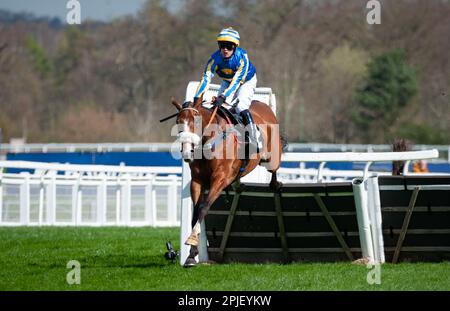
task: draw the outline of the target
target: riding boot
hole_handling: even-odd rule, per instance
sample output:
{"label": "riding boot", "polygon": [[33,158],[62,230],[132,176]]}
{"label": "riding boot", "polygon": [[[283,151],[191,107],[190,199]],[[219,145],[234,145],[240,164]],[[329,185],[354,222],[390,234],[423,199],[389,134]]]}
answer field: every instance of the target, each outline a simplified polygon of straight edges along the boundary
{"label": "riding boot", "polygon": [[[248,131],[248,142],[246,138],[246,141],[251,149],[249,150],[256,151],[257,154],[262,148],[262,144],[259,138],[260,134],[258,129],[255,123],[249,110],[247,109],[240,112],[244,125]],[[247,139],[247,134],[246,137]]]}

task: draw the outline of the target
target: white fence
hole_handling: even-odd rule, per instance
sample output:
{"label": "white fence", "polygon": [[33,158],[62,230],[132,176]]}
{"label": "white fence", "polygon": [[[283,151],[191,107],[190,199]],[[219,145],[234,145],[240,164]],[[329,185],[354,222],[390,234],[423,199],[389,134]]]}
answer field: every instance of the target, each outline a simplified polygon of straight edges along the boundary
{"label": "white fence", "polygon": [[[133,167],[98,165],[83,165],[61,164],[15,161],[0,161],[0,225],[7,226],[29,225],[88,226],[174,226],[180,225],[181,203],[181,167]],[[301,162],[298,168],[280,168],[279,173],[280,180],[285,183],[294,182],[309,182],[350,180],[357,177],[362,178],[372,172],[368,170],[371,162],[381,159],[379,153],[359,154],[348,154],[344,153],[298,154],[283,154],[283,161]],[[339,158],[342,162],[344,156],[350,161],[369,161],[364,170],[356,171],[335,171],[324,168],[324,162]],[[400,159],[433,158],[437,156],[437,151],[410,152],[406,158],[399,153],[388,153],[390,158]],[[318,169],[305,169],[303,166],[305,162],[322,162]],[[31,172],[14,173],[2,172],[6,169],[27,169]],[[185,186],[184,204],[190,204],[189,188]],[[263,167],[257,177],[264,182],[267,176]]]}
{"label": "white fence", "polygon": [[85,226],[178,226],[180,222],[180,193],[181,177],[177,175],[181,173],[181,168],[175,167],[126,167],[58,164],[16,161],[0,161],[0,169],[10,168],[29,169],[33,172],[9,173],[0,173],[0,226],[34,225]]}
{"label": "white fence", "polygon": [[[166,152],[171,150],[172,143],[98,143],[86,144],[88,143],[70,144],[53,143],[47,144],[6,144],[0,144],[0,153],[27,153],[34,152],[40,153],[63,152]],[[328,152],[332,151],[339,152],[388,152],[392,151],[392,146],[386,144],[382,145],[362,144],[336,144],[314,143],[301,143],[289,142],[286,152]],[[435,149],[439,151],[441,157],[439,162],[446,162],[450,163],[450,146],[446,145],[413,145],[413,151],[418,151]],[[274,95],[272,93],[273,98],[271,101],[273,108],[277,109]],[[208,93],[207,96],[213,96]]]}
{"label": "white fence", "polygon": [[[375,163],[397,161],[406,161],[403,170],[403,175],[415,175],[416,173],[409,172],[410,161],[422,159],[437,159],[440,153],[434,149],[432,150],[401,152],[372,152],[366,153],[344,152],[322,153],[284,153],[282,159],[283,162],[299,162],[299,168],[280,168],[278,172],[282,182],[298,182],[302,183],[309,182],[329,182],[350,181],[354,178],[366,178],[370,175],[376,174],[377,176],[386,175],[391,175],[391,172],[370,171],[372,164]],[[328,162],[360,162],[364,163],[364,169],[360,170],[332,170],[325,167]],[[316,162],[320,163],[318,169],[305,169],[305,162]],[[429,172],[427,175],[437,175]],[[446,175],[443,173],[439,173],[439,175]]]}

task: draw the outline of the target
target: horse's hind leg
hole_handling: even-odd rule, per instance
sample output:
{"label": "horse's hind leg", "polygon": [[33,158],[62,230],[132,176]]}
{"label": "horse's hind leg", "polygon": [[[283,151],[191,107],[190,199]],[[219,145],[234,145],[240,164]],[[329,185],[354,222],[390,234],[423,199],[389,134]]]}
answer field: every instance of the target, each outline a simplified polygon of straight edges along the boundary
{"label": "horse's hind leg", "polygon": [[212,205],[220,195],[223,190],[232,182],[234,178],[229,177],[227,178],[223,176],[223,171],[218,175],[213,175],[211,179],[212,179],[211,185],[206,199],[200,203],[199,210],[199,215],[198,222],[195,226],[200,226],[200,224],[207,215],[209,210]]}
{"label": "horse's hind leg", "polygon": [[268,171],[272,173],[270,184],[270,188],[274,190],[278,190],[282,187],[282,183],[277,181],[277,177],[276,172],[279,168],[281,164],[282,145],[281,141],[281,137],[279,133],[279,129],[278,124],[274,125],[272,124],[267,127],[267,136],[268,138],[267,151],[269,155],[269,161],[264,165]]}
{"label": "horse's hind leg", "polygon": [[272,175],[271,180],[269,185],[272,190],[276,190],[277,191],[282,187],[282,183],[278,181],[277,182],[277,178],[276,171],[272,171]]}

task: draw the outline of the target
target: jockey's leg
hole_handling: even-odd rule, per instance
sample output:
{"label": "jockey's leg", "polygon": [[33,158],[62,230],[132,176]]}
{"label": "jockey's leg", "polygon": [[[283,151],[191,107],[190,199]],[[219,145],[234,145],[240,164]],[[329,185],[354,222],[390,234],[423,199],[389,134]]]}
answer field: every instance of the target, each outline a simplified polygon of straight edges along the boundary
{"label": "jockey's leg", "polygon": [[251,104],[252,99],[255,91],[257,81],[256,74],[253,78],[241,85],[237,92],[236,96],[238,100],[237,110],[240,114],[246,127],[246,131],[248,131],[250,154],[254,153],[254,151],[259,152],[262,148],[262,143],[260,137],[260,133],[254,121],[249,109]]}
{"label": "jockey's leg", "polygon": [[[251,102],[254,95],[255,90],[257,82],[257,78],[255,74],[254,77],[248,81],[247,81],[240,86],[236,92],[233,97],[237,99],[237,103],[236,112],[240,113],[241,112],[250,108]],[[235,101],[235,99],[232,100]]]}

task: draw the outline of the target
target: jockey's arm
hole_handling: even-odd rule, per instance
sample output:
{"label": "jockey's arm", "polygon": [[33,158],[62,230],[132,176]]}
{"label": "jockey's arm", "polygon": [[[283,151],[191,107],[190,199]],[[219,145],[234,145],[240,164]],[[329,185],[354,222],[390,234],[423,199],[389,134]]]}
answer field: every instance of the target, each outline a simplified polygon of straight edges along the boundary
{"label": "jockey's arm", "polygon": [[247,54],[244,54],[244,55],[240,62],[240,65],[231,82],[229,86],[221,95],[223,95],[227,98],[235,92],[239,86],[241,82],[247,74],[247,73],[249,66],[249,62]]}
{"label": "jockey's arm", "polygon": [[202,79],[197,89],[195,94],[194,99],[199,97],[203,95],[208,88],[209,85],[211,81],[215,71],[217,67],[213,58],[211,58],[207,63]]}

